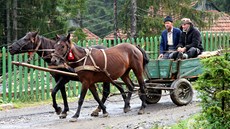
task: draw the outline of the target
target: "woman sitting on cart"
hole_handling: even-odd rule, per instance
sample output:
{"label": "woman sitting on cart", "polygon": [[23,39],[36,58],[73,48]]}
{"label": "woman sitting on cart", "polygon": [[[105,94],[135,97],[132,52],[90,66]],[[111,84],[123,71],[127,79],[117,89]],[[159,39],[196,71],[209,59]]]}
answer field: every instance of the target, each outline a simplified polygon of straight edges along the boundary
{"label": "woman sitting on cart", "polygon": [[196,57],[203,52],[204,48],[203,50],[202,44],[201,35],[198,29],[196,28],[194,28],[193,24],[189,18],[183,18],[181,21],[181,25],[182,33],[180,37],[179,43],[176,48],[177,50],[177,52],[174,52],[173,55],[174,60],[179,59],[195,58]]}

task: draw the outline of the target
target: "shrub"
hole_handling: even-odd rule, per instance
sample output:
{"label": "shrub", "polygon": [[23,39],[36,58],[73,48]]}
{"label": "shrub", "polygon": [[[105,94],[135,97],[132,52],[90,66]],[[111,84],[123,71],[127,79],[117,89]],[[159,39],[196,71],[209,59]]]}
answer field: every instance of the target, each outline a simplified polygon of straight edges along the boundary
{"label": "shrub", "polygon": [[221,129],[230,127],[230,74],[230,54],[228,53],[227,53],[223,56],[215,57],[203,60],[204,71],[202,75],[198,78],[197,84],[198,84],[196,88],[198,91],[200,99],[201,97],[202,110],[202,114],[209,124],[209,128]]}

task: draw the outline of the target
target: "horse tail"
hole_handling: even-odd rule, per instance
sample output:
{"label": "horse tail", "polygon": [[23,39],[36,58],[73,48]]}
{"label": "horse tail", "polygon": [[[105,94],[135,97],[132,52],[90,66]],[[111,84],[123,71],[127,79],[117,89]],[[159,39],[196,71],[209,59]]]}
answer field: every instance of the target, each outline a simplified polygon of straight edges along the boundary
{"label": "horse tail", "polygon": [[143,66],[145,69],[145,65],[149,63],[149,58],[147,54],[144,49],[143,49],[139,46],[137,45],[136,47],[142,52],[143,56]]}

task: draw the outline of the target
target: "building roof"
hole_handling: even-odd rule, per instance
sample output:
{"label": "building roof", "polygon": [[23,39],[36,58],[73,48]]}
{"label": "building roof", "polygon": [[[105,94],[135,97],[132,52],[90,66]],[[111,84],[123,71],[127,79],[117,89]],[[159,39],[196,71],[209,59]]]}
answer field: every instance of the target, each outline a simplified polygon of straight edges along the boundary
{"label": "building roof", "polygon": [[[118,37],[117,38],[123,39],[127,39],[128,37],[127,33],[123,30],[122,29],[118,29],[117,34]],[[114,32],[111,33],[104,37],[104,39],[109,40],[114,40],[115,36],[114,38]]]}
{"label": "building roof", "polygon": [[220,32],[230,32],[230,15],[229,15],[225,13],[222,13],[224,14],[220,14],[222,15],[220,16],[215,20],[214,20],[213,24],[210,25],[210,27],[208,27],[202,30],[205,31]]}
{"label": "building roof", "polygon": [[[211,2],[206,1],[203,5],[198,4],[198,1],[196,1],[191,3],[191,7],[195,8],[197,10],[203,10],[214,13],[218,14],[220,16],[215,20],[214,20],[212,24],[209,26],[205,28],[201,29],[201,31],[205,31],[222,32],[230,32],[230,15],[227,14],[222,12]],[[157,15],[164,17],[167,16],[165,12],[163,7],[160,6],[160,8],[157,13]],[[148,14],[148,16],[154,17],[154,11],[153,6],[150,6]],[[174,20],[179,20],[181,16],[174,15],[172,16]]]}
{"label": "building roof", "polygon": [[90,31],[86,28],[83,28],[82,30],[86,35],[86,40],[95,40],[97,41],[101,38],[99,37]]}

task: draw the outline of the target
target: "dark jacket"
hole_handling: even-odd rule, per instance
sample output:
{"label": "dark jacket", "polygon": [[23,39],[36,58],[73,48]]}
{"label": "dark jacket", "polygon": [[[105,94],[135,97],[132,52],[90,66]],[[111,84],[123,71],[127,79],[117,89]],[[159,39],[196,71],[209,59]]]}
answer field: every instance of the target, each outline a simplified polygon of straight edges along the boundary
{"label": "dark jacket", "polygon": [[187,32],[182,32],[179,43],[176,48],[181,47],[186,47],[186,50],[188,50],[192,47],[194,47],[200,49],[201,52],[203,52],[202,41],[200,32],[195,28],[194,28],[192,24],[188,32],[186,33]]}
{"label": "dark jacket", "polygon": [[[167,36],[167,30],[164,30],[162,33],[161,37],[160,48],[160,54],[164,54],[166,50],[167,51],[168,51],[168,47],[167,43],[168,45]],[[173,44],[176,50],[176,46],[178,45],[180,36],[181,34],[181,30],[178,28],[173,28]]]}

